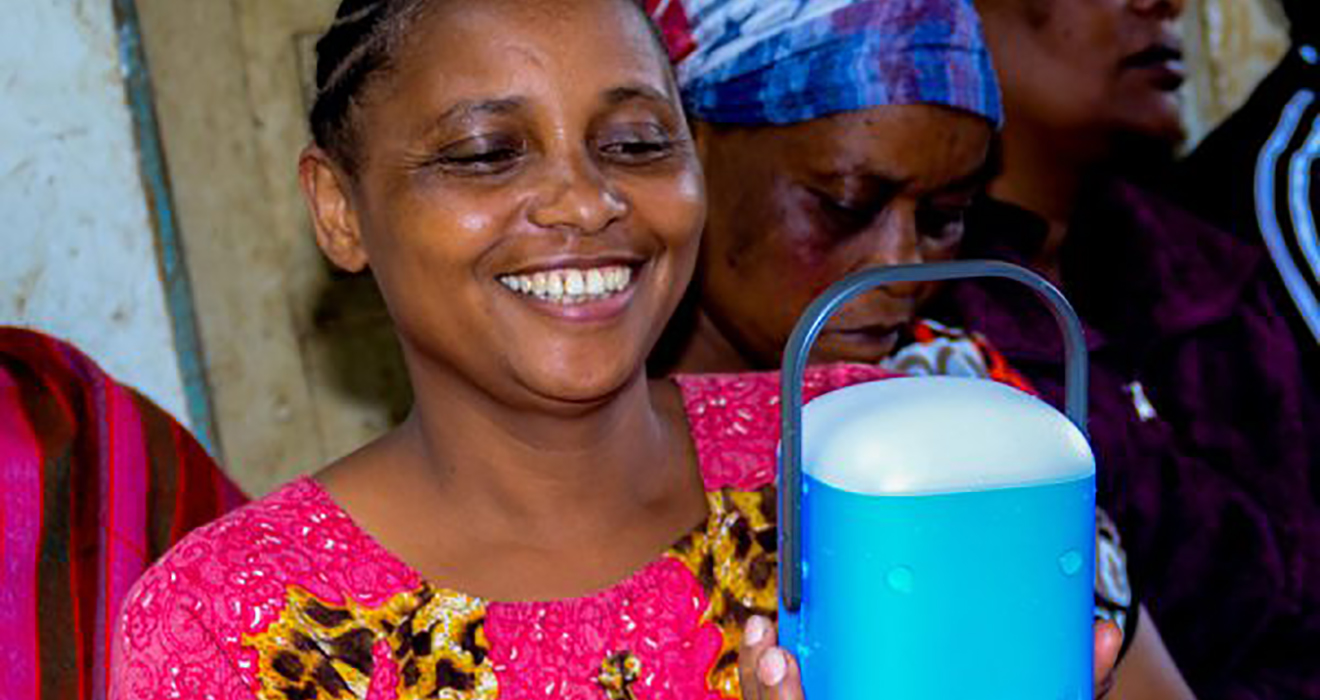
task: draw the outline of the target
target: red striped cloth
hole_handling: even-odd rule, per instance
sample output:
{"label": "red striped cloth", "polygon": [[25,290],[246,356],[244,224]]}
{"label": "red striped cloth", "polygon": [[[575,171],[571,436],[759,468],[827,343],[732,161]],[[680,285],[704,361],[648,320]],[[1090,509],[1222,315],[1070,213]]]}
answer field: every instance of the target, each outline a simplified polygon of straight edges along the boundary
{"label": "red striped cloth", "polygon": [[113,380],[86,356],[66,344],[30,330],[0,327],[0,562],[0,697],[48,700],[97,700],[104,698],[110,654],[108,636],[125,594],[145,569],[185,534],[247,500],[181,424],[141,395]]}

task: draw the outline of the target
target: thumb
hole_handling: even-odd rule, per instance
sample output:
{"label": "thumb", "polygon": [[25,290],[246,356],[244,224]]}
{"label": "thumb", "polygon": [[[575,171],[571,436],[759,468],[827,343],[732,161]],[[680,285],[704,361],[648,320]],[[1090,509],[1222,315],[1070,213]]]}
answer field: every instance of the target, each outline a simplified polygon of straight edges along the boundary
{"label": "thumb", "polygon": [[1123,641],[1123,634],[1113,622],[1105,621],[1096,623],[1095,630],[1094,662],[1095,698],[1103,697],[1113,686],[1113,673]]}

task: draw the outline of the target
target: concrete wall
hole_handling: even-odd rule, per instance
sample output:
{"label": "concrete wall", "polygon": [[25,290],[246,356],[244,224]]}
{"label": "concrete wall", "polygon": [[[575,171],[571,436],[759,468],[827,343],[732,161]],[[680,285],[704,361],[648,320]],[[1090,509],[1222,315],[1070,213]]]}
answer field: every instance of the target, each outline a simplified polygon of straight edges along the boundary
{"label": "concrete wall", "polygon": [[120,380],[139,389],[184,422],[190,422],[158,260],[155,236],[146,199],[119,57],[119,47],[110,0],[5,0],[0,28],[0,222],[0,323],[31,326],[73,341]]}
{"label": "concrete wall", "polygon": [[364,441],[364,429],[346,430],[321,420],[321,414],[358,415],[345,405],[334,385],[321,381],[308,361],[304,330],[312,313],[308,301],[328,275],[308,231],[296,185],[296,155],[306,139],[301,124],[303,97],[299,80],[299,37],[327,23],[338,0],[136,0],[153,80],[161,130],[195,296],[199,329],[226,468],[250,494],[260,495],[294,475],[312,471]]}
{"label": "concrete wall", "polygon": [[1189,4],[1184,23],[1191,77],[1186,88],[1185,113],[1191,145],[1195,143],[1230,113],[1239,107],[1259,81],[1277,62],[1287,47],[1286,23],[1278,0],[1197,0]]}
{"label": "concrete wall", "polygon": [[313,40],[333,16],[337,0],[136,0],[143,32],[196,303],[198,324],[226,468],[251,494],[262,494],[293,476],[313,471],[373,438],[397,421],[407,406],[406,385],[395,339],[369,278],[334,275],[315,245],[295,177],[298,154],[308,138],[305,122]]}

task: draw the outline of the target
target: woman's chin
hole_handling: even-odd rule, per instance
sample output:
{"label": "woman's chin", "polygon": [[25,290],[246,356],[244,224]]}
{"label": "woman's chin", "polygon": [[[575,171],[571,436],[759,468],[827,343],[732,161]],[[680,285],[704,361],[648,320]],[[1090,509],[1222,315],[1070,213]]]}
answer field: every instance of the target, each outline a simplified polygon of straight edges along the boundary
{"label": "woman's chin", "polygon": [[622,394],[630,385],[645,378],[644,368],[639,364],[636,368],[617,367],[605,368],[601,367],[563,366],[536,372],[524,378],[522,383],[548,407],[559,407],[570,410],[596,407],[608,403]]}
{"label": "woman's chin", "polygon": [[890,356],[898,346],[899,334],[897,330],[881,333],[857,332],[824,332],[812,353],[812,362],[876,364]]}

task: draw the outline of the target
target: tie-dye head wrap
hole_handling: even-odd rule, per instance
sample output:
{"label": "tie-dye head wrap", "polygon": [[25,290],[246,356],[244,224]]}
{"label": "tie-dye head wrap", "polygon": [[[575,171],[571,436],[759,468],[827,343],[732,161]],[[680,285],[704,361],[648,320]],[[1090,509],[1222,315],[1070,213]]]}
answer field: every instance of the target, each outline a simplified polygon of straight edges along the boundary
{"label": "tie-dye head wrap", "polygon": [[647,7],[660,26],[676,68],[685,105],[693,117],[707,122],[733,124],[786,124],[810,120],[835,113],[885,105],[934,104],[960,109],[983,117],[997,125],[1003,120],[999,91],[972,0],[647,0]]}

